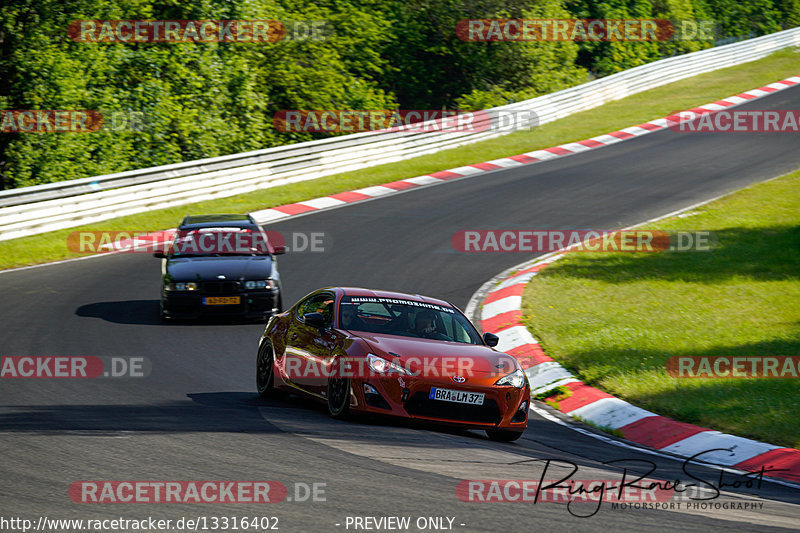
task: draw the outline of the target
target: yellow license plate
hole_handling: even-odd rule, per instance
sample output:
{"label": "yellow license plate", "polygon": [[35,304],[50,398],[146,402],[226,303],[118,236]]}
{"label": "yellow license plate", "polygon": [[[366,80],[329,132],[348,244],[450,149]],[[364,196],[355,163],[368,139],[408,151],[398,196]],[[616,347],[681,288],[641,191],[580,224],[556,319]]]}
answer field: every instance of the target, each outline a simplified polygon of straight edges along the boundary
{"label": "yellow license plate", "polygon": [[234,297],[207,297],[203,299],[203,305],[236,305],[240,304],[240,299],[239,295]]}

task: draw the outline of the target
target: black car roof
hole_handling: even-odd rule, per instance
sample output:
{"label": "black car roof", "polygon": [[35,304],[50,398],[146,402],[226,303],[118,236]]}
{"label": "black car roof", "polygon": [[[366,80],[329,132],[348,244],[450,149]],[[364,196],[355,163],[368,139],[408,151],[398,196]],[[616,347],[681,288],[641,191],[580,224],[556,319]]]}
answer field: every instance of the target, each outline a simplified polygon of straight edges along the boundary
{"label": "black car roof", "polygon": [[246,214],[207,214],[205,215],[187,215],[182,222],[178,229],[196,229],[208,227],[218,227],[257,228],[257,225],[250,215]]}

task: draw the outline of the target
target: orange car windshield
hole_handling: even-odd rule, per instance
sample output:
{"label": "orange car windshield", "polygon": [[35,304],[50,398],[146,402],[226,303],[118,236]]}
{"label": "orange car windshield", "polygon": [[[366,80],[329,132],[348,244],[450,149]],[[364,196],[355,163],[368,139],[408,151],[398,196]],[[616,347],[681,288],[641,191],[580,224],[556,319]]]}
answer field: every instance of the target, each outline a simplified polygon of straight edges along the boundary
{"label": "orange car windshield", "polygon": [[482,341],[477,331],[462,314],[450,307],[408,300],[368,298],[364,301],[358,297],[344,297],[339,305],[338,322],[339,328],[352,331],[403,336],[480,345]]}

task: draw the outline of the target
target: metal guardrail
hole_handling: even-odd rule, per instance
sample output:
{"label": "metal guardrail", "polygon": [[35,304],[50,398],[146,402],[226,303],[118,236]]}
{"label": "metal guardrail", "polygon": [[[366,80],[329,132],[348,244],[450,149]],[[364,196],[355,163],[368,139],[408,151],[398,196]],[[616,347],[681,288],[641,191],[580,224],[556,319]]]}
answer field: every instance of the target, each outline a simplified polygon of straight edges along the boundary
{"label": "metal guardrail", "polygon": [[77,226],[150,210],[235,195],[276,186],[403,160],[495,137],[508,132],[492,127],[479,131],[505,113],[533,111],[535,116],[516,127],[536,126],[640,92],[699,74],[755,60],[780,49],[800,45],[800,27],[773,34],[657,61],[554,93],[520,102],[486,110],[483,121],[475,121],[475,131],[373,131],[206,159],[4,191],[0,191],[0,241]]}

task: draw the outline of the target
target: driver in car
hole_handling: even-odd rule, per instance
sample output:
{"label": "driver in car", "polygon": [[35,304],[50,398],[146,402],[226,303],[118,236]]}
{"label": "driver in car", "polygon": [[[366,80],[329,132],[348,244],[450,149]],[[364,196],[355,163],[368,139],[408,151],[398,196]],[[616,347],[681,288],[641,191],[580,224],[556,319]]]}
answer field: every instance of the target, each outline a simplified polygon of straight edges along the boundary
{"label": "driver in car", "polygon": [[418,313],[414,320],[414,333],[418,336],[424,338],[449,341],[452,340],[436,330],[435,321],[435,316],[432,311],[426,310]]}
{"label": "driver in car", "polygon": [[357,316],[357,307],[354,305],[344,304],[340,306],[340,323],[342,328],[349,330],[364,331],[368,331],[367,324],[362,319]]}

